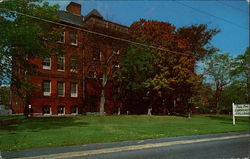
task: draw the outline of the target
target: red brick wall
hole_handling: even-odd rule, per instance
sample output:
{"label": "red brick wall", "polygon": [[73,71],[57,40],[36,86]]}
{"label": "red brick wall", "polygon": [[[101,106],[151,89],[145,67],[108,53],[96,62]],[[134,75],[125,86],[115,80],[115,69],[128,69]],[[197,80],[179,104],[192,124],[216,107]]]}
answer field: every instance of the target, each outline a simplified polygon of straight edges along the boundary
{"label": "red brick wall", "polygon": [[[96,39],[90,36],[87,43],[83,32],[77,31],[77,37],[78,45],[76,46],[70,44],[70,31],[76,31],[69,28],[65,30],[65,43],[59,43],[57,44],[65,46],[64,54],[65,60],[65,71],[57,71],[57,57],[52,55],[51,60],[51,70],[42,69],[42,60],[38,58],[30,60],[30,61],[38,66],[37,70],[39,73],[30,77],[29,81],[36,86],[36,90],[33,91],[31,97],[28,102],[28,104],[31,104],[33,113],[43,113],[43,106],[51,106],[52,114],[57,114],[57,106],[61,105],[65,106],[65,113],[68,114],[70,113],[70,106],[75,105],[79,108],[78,113],[90,112],[92,105],[91,106],[90,96],[92,95],[97,97],[97,104],[96,111],[99,111],[101,89],[100,84],[95,81],[94,82],[88,79],[88,73],[91,68],[93,68],[98,72],[102,72],[102,65],[97,61],[93,63],[93,44],[97,47],[103,52],[106,57],[110,56],[112,53],[112,45],[117,41],[113,41],[110,39]],[[108,114],[112,114],[114,111],[114,106],[120,105],[120,102],[115,102],[110,99],[110,94],[112,86],[111,81],[106,87],[106,95],[105,112]],[[43,92],[42,87],[43,80],[51,80],[51,96],[43,96]],[[81,14],[81,6],[75,3],[70,3],[66,10],[74,14]],[[78,68],[77,73],[70,72],[70,56],[74,56],[78,58]],[[58,97],[57,92],[57,81],[61,81],[65,83],[65,97]],[[70,97],[70,84],[74,82],[78,84],[78,97]],[[24,105],[16,104],[14,97],[12,106],[14,113],[22,113]],[[108,70],[109,72],[112,66],[112,61],[118,60],[118,57],[113,57],[108,66]],[[85,87],[85,91],[86,97],[83,96],[84,89]],[[120,45],[118,41],[116,45]],[[102,32],[107,33],[107,30]],[[119,47],[124,49],[124,46]],[[86,77],[85,83],[83,82]]]}

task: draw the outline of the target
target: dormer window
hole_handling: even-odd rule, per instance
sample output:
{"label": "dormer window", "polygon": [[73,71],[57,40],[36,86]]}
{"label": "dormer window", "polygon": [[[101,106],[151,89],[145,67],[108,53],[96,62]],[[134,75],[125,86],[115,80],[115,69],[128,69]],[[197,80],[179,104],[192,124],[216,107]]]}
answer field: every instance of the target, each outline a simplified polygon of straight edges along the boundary
{"label": "dormer window", "polygon": [[73,45],[77,45],[77,36],[76,32],[70,32],[70,44]]}

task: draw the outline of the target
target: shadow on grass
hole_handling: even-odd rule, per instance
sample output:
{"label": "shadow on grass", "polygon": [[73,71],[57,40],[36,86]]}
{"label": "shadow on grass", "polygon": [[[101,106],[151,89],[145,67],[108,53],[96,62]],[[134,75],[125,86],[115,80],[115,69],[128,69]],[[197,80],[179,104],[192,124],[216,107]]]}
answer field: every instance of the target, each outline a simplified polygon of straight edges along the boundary
{"label": "shadow on grass", "polygon": [[29,131],[36,132],[41,130],[56,129],[66,127],[83,127],[89,124],[89,123],[77,120],[79,118],[75,117],[64,117],[66,116],[58,117],[44,117],[26,118],[21,115],[11,115],[9,116],[0,116],[0,130],[16,130]]}
{"label": "shadow on grass", "polygon": [[[205,116],[215,120],[228,121],[232,121],[232,116],[220,115],[207,115]],[[241,118],[237,117],[236,116],[236,120],[240,122],[244,122],[249,123],[250,120],[249,117],[239,117]]]}

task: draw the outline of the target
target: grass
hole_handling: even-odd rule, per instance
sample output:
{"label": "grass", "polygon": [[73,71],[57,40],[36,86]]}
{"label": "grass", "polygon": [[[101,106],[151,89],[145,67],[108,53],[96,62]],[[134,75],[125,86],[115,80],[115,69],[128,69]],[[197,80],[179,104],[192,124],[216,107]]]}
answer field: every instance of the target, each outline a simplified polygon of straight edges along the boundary
{"label": "grass", "polygon": [[236,125],[232,125],[232,120],[230,116],[226,115],[195,115],[190,119],[182,117],[170,116],[148,116],[144,115],[138,116],[84,116],[62,117],[38,118],[34,118],[26,119],[22,116],[18,115],[14,115],[10,116],[0,116],[0,151],[10,151],[46,147],[73,145],[108,142],[131,140],[156,138],[165,137],[182,136],[215,133],[238,131],[244,131],[249,130],[249,118],[236,118]]}

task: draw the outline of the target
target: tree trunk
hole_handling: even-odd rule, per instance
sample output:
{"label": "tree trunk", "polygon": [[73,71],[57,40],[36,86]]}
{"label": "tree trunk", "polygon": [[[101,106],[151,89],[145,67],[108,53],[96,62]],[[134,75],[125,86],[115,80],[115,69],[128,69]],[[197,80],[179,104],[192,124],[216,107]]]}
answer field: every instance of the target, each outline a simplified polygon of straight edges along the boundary
{"label": "tree trunk", "polygon": [[104,111],[105,99],[105,90],[103,86],[101,94],[100,107],[100,115],[103,116],[104,115]]}
{"label": "tree trunk", "polygon": [[104,114],[105,99],[105,88],[107,87],[105,87],[107,83],[107,76],[106,72],[103,73],[102,82],[102,89],[101,93],[100,106],[100,115],[103,116]]}
{"label": "tree trunk", "polygon": [[120,115],[120,106],[118,109],[118,115]]}
{"label": "tree trunk", "polygon": [[152,115],[151,110],[152,112],[152,108],[148,108],[148,115],[151,116]]}

